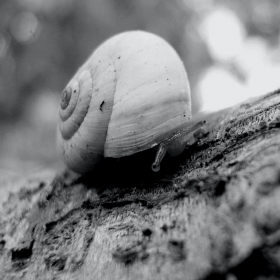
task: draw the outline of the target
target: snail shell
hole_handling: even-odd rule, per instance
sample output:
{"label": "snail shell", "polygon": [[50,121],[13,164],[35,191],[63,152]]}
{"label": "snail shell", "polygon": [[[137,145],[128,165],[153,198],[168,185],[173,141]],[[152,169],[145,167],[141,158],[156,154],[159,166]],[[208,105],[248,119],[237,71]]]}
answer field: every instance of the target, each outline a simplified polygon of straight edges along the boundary
{"label": "snail shell", "polygon": [[167,138],[175,128],[180,126],[191,118],[191,105],[189,84],[186,71],[182,62],[175,50],[163,39],[153,34],[141,31],[131,31],[116,35],[100,45],[80,68],[68,84],[62,94],[59,113],[58,138],[58,149],[67,167],[79,173],[85,173],[94,169],[97,164],[105,157],[117,158],[130,155],[148,149],[157,145]]}

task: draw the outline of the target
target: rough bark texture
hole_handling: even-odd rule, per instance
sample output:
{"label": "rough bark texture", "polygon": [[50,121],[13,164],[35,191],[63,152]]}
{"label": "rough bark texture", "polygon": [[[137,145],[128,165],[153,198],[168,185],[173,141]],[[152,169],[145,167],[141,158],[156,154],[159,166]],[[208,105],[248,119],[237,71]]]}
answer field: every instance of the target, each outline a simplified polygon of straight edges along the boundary
{"label": "rough bark texture", "polygon": [[279,279],[280,273],[280,90],[263,97],[254,99],[233,108],[207,116],[209,134],[187,149],[182,156],[172,159],[165,158],[160,173],[151,173],[150,166],[155,151],[150,151],[119,160],[106,160],[99,170],[83,178],[66,171],[55,176],[39,177],[16,183],[1,182],[0,253],[0,279],[158,279]]}

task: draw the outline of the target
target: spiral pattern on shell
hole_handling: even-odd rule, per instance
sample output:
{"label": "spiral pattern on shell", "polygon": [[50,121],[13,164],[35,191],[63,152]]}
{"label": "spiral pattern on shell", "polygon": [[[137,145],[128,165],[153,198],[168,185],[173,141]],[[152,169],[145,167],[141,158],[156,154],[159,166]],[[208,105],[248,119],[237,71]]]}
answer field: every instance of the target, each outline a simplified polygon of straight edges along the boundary
{"label": "spiral pattern on shell", "polygon": [[62,122],[59,123],[59,127],[62,135],[65,140],[69,139],[76,133],[83,121],[88,111],[89,105],[90,105],[92,85],[92,78],[91,73],[87,71],[83,71],[77,78],[77,80],[75,80],[64,90],[62,94],[61,105],[61,109],[59,113]]}
{"label": "spiral pattern on shell", "polygon": [[69,168],[80,173],[84,173],[93,169],[103,157],[120,157],[130,155],[150,148],[158,144],[175,129],[190,119],[191,115],[190,89],[186,72],[182,62],[173,48],[163,39],[155,35],[141,31],[132,31],[119,34],[109,39],[99,46],[74,76],[62,93],[59,115],[58,147],[64,161]]}

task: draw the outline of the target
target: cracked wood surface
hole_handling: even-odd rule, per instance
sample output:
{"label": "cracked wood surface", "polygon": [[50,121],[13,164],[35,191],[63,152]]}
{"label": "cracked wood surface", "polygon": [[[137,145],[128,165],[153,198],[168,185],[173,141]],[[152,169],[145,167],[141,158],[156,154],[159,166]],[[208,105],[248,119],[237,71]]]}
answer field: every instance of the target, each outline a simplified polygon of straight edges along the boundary
{"label": "cracked wood surface", "polygon": [[68,171],[52,176],[35,176],[20,182],[1,181],[0,215],[0,279],[177,279],[278,279],[280,275],[280,119],[280,90],[264,96],[250,100],[232,108],[206,115],[208,135],[189,147],[182,156],[173,159],[165,158],[160,173],[150,172],[150,166],[156,151],[148,151],[131,157],[118,160],[106,160],[97,172],[81,177]]}

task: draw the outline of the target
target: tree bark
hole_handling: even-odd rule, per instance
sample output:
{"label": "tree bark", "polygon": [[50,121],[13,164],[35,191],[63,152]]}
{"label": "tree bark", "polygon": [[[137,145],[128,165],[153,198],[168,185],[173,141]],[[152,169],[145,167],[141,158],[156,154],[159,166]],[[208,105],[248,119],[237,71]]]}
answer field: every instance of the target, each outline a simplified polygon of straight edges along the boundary
{"label": "tree bark", "polygon": [[280,122],[280,90],[264,96],[253,99],[232,108],[198,117],[206,117],[208,134],[193,144],[178,158],[165,158],[160,172],[154,173],[149,169],[156,151],[148,151],[118,160],[108,158],[94,173],[82,176],[66,171],[55,176],[35,177],[17,183],[1,182],[0,215],[0,279],[142,279],[276,279],[280,277]]}

